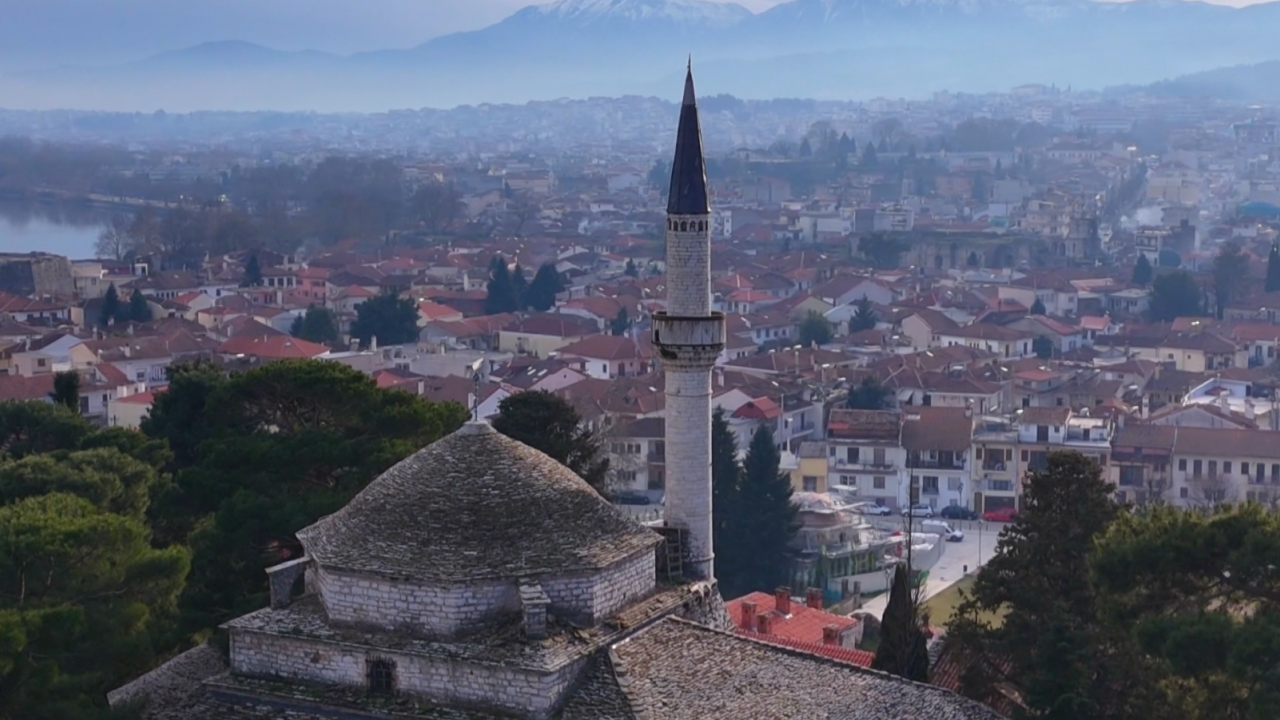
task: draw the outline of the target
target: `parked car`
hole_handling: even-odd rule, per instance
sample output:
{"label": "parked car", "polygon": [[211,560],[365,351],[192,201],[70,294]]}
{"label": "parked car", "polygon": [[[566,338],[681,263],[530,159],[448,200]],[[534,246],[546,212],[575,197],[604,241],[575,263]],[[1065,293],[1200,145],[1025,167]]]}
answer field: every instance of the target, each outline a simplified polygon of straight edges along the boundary
{"label": "parked car", "polygon": [[623,505],[647,505],[651,504],[651,500],[646,494],[638,492],[620,492],[616,497],[616,503]]}
{"label": "parked car", "polygon": [[957,505],[950,505],[942,508],[939,514],[942,518],[961,520],[977,520],[979,517],[978,513],[972,509]]}
{"label": "parked car", "polygon": [[933,508],[929,505],[925,503],[917,503],[908,508],[904,508],[901,513],[904,517],[909,514],[918,518],[931,518],[935,515]]}
{"label": "parked car", "polygon": [[983,519],[987,521],[998,522],[1011,522],[1018,517],[1018,512],[1016,508],[1010,507],[1006,507],[989,510],[983,514]]}
{"label": "parked car", "polygon": [[888,516],[891,512],[890,508],[886,506],[870,503],[866,503],[859,506],[858,511],[865,515],[884,516]]}
{"label": "parked car", "polygon": [[964,538],[964,532],[955,529],[946,522],[941,520],[927,520],[921,523],[921,527],[924,532],[935,533],[942,537],[948,542],[961,542]]}

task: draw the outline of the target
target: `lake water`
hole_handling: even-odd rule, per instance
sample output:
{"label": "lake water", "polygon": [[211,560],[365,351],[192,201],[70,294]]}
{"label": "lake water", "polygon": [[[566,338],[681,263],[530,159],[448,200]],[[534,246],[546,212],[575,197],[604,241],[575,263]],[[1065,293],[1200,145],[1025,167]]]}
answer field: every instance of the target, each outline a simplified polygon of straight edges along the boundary
{"label": "lake water", "polygon": [[99,233],[105,222],[104,213],[90,208],[35,205],[24,203],[0,201],[0,252],[22,253],[36,251],[63,255],[73,259],[85,259],[95,257],[94,247]]}

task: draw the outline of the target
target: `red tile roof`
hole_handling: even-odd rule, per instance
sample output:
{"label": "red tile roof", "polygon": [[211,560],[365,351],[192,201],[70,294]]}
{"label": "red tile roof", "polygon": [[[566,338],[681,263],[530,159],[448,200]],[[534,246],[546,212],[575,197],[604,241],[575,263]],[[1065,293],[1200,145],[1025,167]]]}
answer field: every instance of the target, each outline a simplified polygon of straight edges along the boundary
{"label": "red tile roof", "polygon": [[608,335],[591,335],[558,350],[561,356],[571,356],[602,360],[632,360],[641,358],[642,354],[636,342],[629,337]]}
{"label": "red tile roof", "polygon": [[870,668],[875,657],[874,653],[864,650],[834,645],[827,645],[820,643],[808,643],[772,634],[768,635],[742,630],[737,630],[738,635],[758,641],[808,652],[860,667]]}
{"label": "red tile roof", "polygon": [[0,401],[14,401],[43,400],[48,398],[54,387],[54,374],[45,374],[36,376],[6,375],[0,375]]}
{"label": "red tile roof", "polygon": [[218,346],[217,353],[229,355],[246,355],[269,359],[311,358],[330,352],[328,347],[286,335],[277,335],[273,336],[238,336],[230,339]]}
{"label": "red tile roof", "polygon": [[822,645],[824,628],[833,624],[843,631],[859,624],[855,619],[808,607],[803,601],[793,598],[790,604],[790,614],[784,616],[776,611],[775,596],[764,592],[754,592],[726,603],[726,608],[736,628],[743,628],[743,604],[754,602],[757,614],[771,614],[770,636],[808,644]]}

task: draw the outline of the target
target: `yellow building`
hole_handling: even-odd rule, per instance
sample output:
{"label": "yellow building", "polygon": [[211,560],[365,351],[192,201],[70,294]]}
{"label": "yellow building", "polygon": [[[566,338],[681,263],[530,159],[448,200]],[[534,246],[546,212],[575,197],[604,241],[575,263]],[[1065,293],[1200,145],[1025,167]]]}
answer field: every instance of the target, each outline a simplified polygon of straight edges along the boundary
{"label": "yellow building", "polygon": [[802,442],[799,449],[797,467],[791,471],[791,484],[794,492],[813,492],[824,493],[828,491],[828,466],[826,444],[822,442]]}

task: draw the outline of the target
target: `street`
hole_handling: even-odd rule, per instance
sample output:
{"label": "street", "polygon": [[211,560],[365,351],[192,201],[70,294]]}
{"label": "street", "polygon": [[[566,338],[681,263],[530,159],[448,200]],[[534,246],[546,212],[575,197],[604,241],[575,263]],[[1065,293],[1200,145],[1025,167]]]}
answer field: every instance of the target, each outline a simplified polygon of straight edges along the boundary
{"label": "street", "polygon": [[[981,521],[961,521],[947,520],[953,527],[964,532],[965,538],[959,542],[947,542],[942,556],[930,570],[924,593],[924,600],[932,597],[962,578],[966,571],[974,572],[978,566],[980,547],[982,563],[986,563],[994,554],[999,534],[1007,524]],[[888,593],[884,593],[866,602],[861,611],[881,616],[888,601]],[[886,517],[883,522],[872,521],[876,526],[886,529],[901,529],[901,522]]]}

